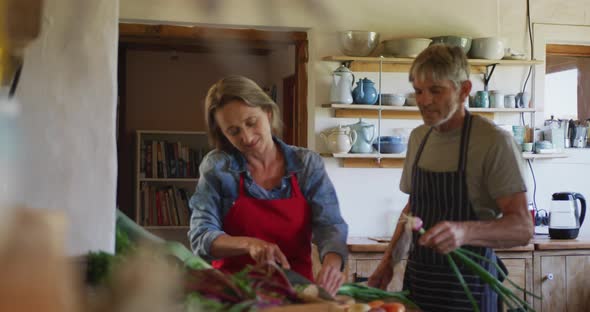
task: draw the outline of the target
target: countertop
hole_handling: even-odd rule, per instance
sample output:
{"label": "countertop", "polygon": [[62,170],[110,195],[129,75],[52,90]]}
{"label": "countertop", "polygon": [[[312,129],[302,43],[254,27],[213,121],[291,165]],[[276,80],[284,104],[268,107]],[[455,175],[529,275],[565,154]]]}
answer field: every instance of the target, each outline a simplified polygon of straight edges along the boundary
{"label": "countertop", "polygon": [[[580,235],[577,239],[567,240],[561,240],[551,239],[547,236],[536,235],[527,245],[510,248],[502,248],[496,249],[496,251],[505,252],[520,252],[548,250],[565,250],[586,249],[590,249],[590,233],[584,235]],[[385,237],[349,237],[347,241],[349,252],[360,252],[375,253],[384,252],[386,249],[388,244],[389,238]]]}

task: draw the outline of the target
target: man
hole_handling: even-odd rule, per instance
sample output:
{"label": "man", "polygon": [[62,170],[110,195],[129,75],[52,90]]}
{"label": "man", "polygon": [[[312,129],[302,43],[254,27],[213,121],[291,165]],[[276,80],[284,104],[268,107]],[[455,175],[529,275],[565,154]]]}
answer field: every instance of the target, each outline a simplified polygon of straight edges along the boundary
{"label": "man", "polygon": [[[404,287],[423,311],[472,311],[472,306],[448,263],[444,255],[462,246],[494,261],[498,261],[492,248],[503,248],[524,245],[532,238],[533,227],[526,203],[526,186],[521,173],[520,152],[510,134],[501,130],[485,118],[471,115],[463,105],[472,88],[469,78],[469,66],[465,55],[460,48],[443,45],[432,45],[418,56],[411,67],[409,79],[415,89],[416,99],[424,124],[412,131],[400,185],[401,190],[410,195],[409,200],[402,212],[422,218],[426,232],[423,236],[413,235],[404,278]],[[392,278],[392,253],[404,231],[403,218],[399,220],[387,251],[379,266],[369,279],[369,286],[386,288]],[[497,311],[497,295],[478,277],[468,270],[461,270],[482,311]],[[495,267],[484,261],[479,262],[492,274],[497,275]]]}

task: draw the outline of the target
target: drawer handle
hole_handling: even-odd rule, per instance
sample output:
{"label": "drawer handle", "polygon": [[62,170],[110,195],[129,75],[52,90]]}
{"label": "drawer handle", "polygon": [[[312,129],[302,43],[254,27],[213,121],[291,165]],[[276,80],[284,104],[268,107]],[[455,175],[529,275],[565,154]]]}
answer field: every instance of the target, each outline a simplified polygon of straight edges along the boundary
{"label": "drawer handle", "polygon": [[363,277],[356,274],[358,273],[354,273],[354,283],[368,282],[368,278],[367,277]]}
{"label": "drawer handle", "polygon": [[551,273],[547,274],[543,279],[544,280],[553,280],[554,278],[553,274]]}

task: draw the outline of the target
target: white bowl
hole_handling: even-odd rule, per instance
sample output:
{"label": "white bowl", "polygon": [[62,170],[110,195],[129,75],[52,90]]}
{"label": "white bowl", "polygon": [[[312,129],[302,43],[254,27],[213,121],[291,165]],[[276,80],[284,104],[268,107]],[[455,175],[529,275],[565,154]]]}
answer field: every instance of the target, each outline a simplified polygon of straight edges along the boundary
{"label": "white bowl", "polygon": [[496,37],[487,37],[483,38],[477,38],[473,39],[470,51],[471,58],[482,59],[500,60],[504,57],[505,51],[504,43],[500,38]]}
{"label": "white bowl", "polygon": [[381,101],[382,105],[401,106],[405,105],[405,100],[406,100],[405,96],[397,94],[382,94]]}
{"label": "white bowl", "polygon": [[414,58],[421,52],[429,46],[432,41],[431,39],[421,38],[401,38],[399,39],[387,40],[383,42],[384,46],[384,54],[396,57],[403,57]]}
{"label": "white bowl", "polygon": [[379,43],[379,33],[370,31],[348,30],[350,31],[343,31],[339,33],[339,38],[340,48],[345,55],[350,56],[358,56],[362,57],[370,55]]}

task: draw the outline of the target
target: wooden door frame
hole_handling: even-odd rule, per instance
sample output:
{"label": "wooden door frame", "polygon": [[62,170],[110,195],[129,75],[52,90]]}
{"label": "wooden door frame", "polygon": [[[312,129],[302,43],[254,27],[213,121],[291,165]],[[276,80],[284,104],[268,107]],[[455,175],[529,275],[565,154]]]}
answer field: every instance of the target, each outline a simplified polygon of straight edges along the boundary
{"label": "wooden door frame", "polygon": [[[547,73],[554,71],[576,68],[581,69],[580,64],[585,70],[579,73],[578,80],[578,115],[579,119],[586,119],[590,117],[590,101],[584,91],[589,92],[590,88],[580,88],[580,85],[584,86],[590,84],[590,69],[586,62],[573,62],[571,63],[563,64],[561,68],[556,67],[551,69]],[[590,60],[590,46],[570,44],[546,44],[546,55],[554,55],[572,57],[583,57]]]}
{"label": "wooden door frame", "polygon": [[293,112],[294,130],[293,144],[298,146],[307,147],[307,139],[308,117],[307,107],[308,89],[307,64],[309,60],[307,33],[296,31],[281,32],[277,31],[267,31],[252,29],[240,29],[178,26],[170,25],[155,25],[141,24],[119,23],[119,34],[120,42],[130,44],[139,43],[161,45],[190,45],[221,42],[231,40],[246,42],[253,46],[262,48],[278,44],[295,45],[295,64],[296,88],[295,103]]}

